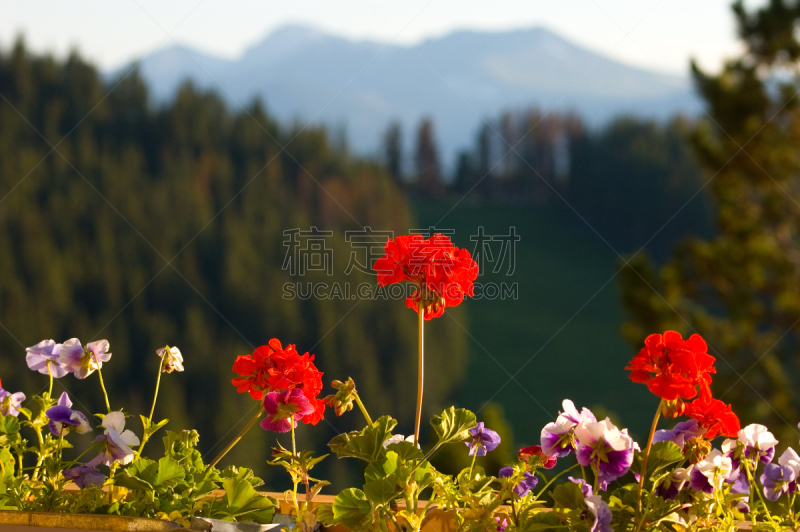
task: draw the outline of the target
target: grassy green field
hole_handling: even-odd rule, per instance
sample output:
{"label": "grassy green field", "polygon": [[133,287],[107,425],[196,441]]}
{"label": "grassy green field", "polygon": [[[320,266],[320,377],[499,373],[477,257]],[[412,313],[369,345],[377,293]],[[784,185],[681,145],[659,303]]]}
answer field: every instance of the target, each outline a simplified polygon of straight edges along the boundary
{"label": "grassy green field", "polygon": [[[572,212],[565,207],[479,206],[460,205],[445,216],[453,203],[425,200],[413,204],[421,228],[436,224],[437,229],[453,229],[455,245],[473,250],[476,244],[469,239],[483,226],[486,234],[508,234],[512,225],[521,239],[516,246],[515,271],[507,276],[508,255],[500,273],[491,273],[492,264],[485,263],[479,283],[518,283],[517,300],[483,299],[468,300],[463,304],[468,310],[469,323],[462,323],[471,336],[466,378],[452,399],[459,405],[478,411],[488,400],[501,404],[514,432],[515,445],[519,446],[537,443],[541,427],[556,416],[564,398],[571,398],[578,407],[587,406],[630,429],[635,438],[643,439],[658,402],[643,386],[629,382],[624,367],[634,353],[623,341],[619,332],[623,317],[615,274],[618,267],[618,256]],[[435,322],[431,322],[430,334],[435,334]],[[444,353],[431,353],[427,356],[448,356]],[[494,243],[493,252],[499,251],[499,243]],[[441,320],[452,319],[445,313]]]}

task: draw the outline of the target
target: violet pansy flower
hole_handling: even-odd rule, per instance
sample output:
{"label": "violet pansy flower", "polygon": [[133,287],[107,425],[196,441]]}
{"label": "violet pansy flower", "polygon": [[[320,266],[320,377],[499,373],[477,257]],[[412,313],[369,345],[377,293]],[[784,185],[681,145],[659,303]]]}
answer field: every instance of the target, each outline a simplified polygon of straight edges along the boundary
{"label": "violet pansy flower", "polygon": [[280,393],[276,392],[270,392],[265,395],[263,401],[264,408],[267,413],[265,419],[261,421],[260,425],[262,429],[281,433],[289,431],[297,425],[297,421],[301,419],[305,416],[314,412],[314,408],[299,388],[294,388]]}
{"label": "violet pansy flower", "polygon": [[25,394],[21,392],[11,393],[3,389],[0,382],[0,413],[4,416],[8,416],[10,415],[16,417],[19,415],[19,409],[22,403],[26,398]]}
{"label": "violet pansy flower", "polygon": [[593,495],[593,487],[589,484],[582,478],[576,478],[568,475],[568,480],[573,483],[577,484],[581,490],[582,494],[586,497]]}
{"label": "violet pansy flower", "polygon": [[701,427],[697,420],[692,419],[687,421],[677,423],[673,429],[661,430],[656,431],[653,438],[653,444],[665,441],[671,441],[683,449],[687,439],[695,438],[701,436],[706,432],[705,428]]}
{"label": "violet pansy flower", "polygon": [[691,472],[694,466],[692,465],[686,468],[677,468],[669,475],[659,483],[654,492],[665,500],[673,500],[677,498],[678,494],[689,480]]}
{"label": "violet pansy flower", "polygon": [[49,420],[49,427],[52,433],[58,437],[65,435],[72,430],[82,434],[90,431],[91,427],[87,418],[83,413],[71,409],[72,403],[66,392],[63,392],[58,401],[56,406],[52,407],[46,411],[46,415]]}
{"label": "violet pansy flower", "polygon": [[51,339],[49,340],[44,340],[31,347],[26,348],[26,362],[30,370],[36,371],[45,375],[51,375],[55,378],[60,378],[67,374],[67,370],[59,360],[59,355],[62,345],[56,343]]}
{"label": "violet pansy flower", "polygon": [[611,526],[612,514],[608,504],[598,495],[592,495],[585,498],[584,502],[593,516],[594,518],[592,526],[590,528],[590,532],[614,532]]}
{"label": "violet pansy flower", "polygon": [[[538,483],[538,478],[533,475],[529,472],[525,471],[522,479],[511,489],[518,498],[522,498],[535,488]],[[499,470],[498,475],[499,478],[508,478],[514,475],[514,469],[510,466],[505,466]]]}
{"label": "violet pansy flower", "polygon": [[[182,372],[184,371],[182,354],[178,348],[173,346],[174,347],[167,346],[167,347],[156,350],[157,355],[163,359],[162,366],[162,373],[171,373],[174,371]],[[163,358],[166,354],[166,359]]]}
{"label": "violet pansy flower", "polygon": [[82,465],[65,470],[62,473],[66,480],[74,482],[81,489],[91,485],[96,485],[100,486],[104,484],[106,476],[99,471],[94,467],[86,465]]}
{"label": "violet pansy flower", "polygon": [[763,473],[760,478],[763,489],[764,496],[769,500],[773,502],[777,501],[783,493],[788,493],[792,484],[796,485],[797,475],[793,469],[788,465],[770,464],[765,465]]}
{"label": "violet pansy flower", "polygon": [[727,456],[717,449],[713,449],[705,459],[695,464],[690,473],[690,484],[693,489],[697,491],[702,491],[706,493],[713,493],[725,483],[734,471],[730,457]]}
{"label": "violet pansy flower", "polygon": [[543,452],[548,456],[563,457],[569,454],[572,450],[571,432],[577,425],[587,422],[597,422],[596,418],[592,412],[588,409],[584,408],[579,412],[571,400],[565,399],[562,403],[563,412],[560,413],[555,422],[548,423],[541,431],[541,447]]}
{"label": "violet pansy flower", "polygon": [[103,362],[108,362],[112,355],[109,351],[110,346],[108,340],[102,340],[91,342],[84,348],[76,337],[64,342],[59,353],[59,360],[62,365],[78,379],[84,379],[96,370],[102,368]]}
{"label": "violet pansy flower", "polygon": [[583,466],[590,466],[597,472],[600,483],[609,483],[621,477],[629,470],[632,463],[635,446],[633,439],[627,434],[627,429],[620,430],[607,418],[599,422],[585,422],[578,425],[574,430],[578,443],[576,453],[577,461]]}
{"label": "violet pansy flower", "polygon": [[483,422],[479,422],[475,428],[469,429],[469,433],[472,437],[472,441],[464,442],[469,448],[469,456],[485,456],[488,452],[497,448],[501,441],[500,436],[494,431],[485,427]]}
{"label": "violet pansy flower", "polygon": [[738,435],[738,441],[744,445],[745,449],[745,457],[752,459],[757,457],[759,461],[766,464],[771,462],[774,457],[775,451],[775,446],[779,443],[768,429],[764,425],[756,424],[752,424],[742,428]]}
{"label": "violet pansy flower", "polygon": [[130,447],[139,445],[140,441],[131,430],[124,430],[125,424],[125,417],[122,412],[117,411],[106,414],[101,424],[105,429],[105,434],[98,436],[93,442],[98,442],[105,441],[105,445],[100,454],[85,465],[91,466],[95,466],[102,463],[110,467],[114,462],[118,462],[122,465],[126,465],[132,461],[134,456],[134,452]]}

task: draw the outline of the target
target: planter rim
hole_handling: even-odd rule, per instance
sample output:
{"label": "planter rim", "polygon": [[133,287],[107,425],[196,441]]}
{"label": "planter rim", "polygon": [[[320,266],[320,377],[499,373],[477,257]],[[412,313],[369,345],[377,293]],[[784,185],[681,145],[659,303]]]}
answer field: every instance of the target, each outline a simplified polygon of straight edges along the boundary
{"label": "planter rim", "polygon": [[8,510],[0,510],[0,525],[51,528],[92,530],[101,530],[111,532],[135,532],[140,531],[161,532],[185,530],[175,522],[160,519],[96,514],[78,514]]}

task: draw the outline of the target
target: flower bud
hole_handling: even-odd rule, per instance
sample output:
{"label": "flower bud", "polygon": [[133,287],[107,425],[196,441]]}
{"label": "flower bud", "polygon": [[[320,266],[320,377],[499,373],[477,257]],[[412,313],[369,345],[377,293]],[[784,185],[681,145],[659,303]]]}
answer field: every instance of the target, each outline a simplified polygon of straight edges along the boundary
{"label": "flower bud", "polygon": [[679,397],[675,400],[669,401],[664,400],[664,405],[662,409],[662,415],[666,418],[676,418],[684,414],[685,406],[683,399]]}
{"label": "flower bud", "polygon": [[684,452],[685,456],[689,459],[690,463],[695,464],[704,460],[709,454],[712,448],[711,443],[702,437],[688,438],[685,443]]}
{"label": "flower bud", "polygon": [[323,401],[332,408],[334,409],[337,416],[341,416],[346,412],[352,410],[355,397],[357,393],[355,384],[352,378],[348,378],[345,382],[335,380],[330,384],[338,390],[336,394],[325,397]]}

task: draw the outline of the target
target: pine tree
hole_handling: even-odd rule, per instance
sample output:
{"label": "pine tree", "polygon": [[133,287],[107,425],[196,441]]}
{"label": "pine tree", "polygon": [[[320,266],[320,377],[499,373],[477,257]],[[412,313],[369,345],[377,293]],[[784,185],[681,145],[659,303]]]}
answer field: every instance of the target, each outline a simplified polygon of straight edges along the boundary
{"label": "pine tree", "polygon": [[[716,236],[706,239],[693,238],[677,249],[669,262],[659,269],[639,254],[623,276],[623,299],[632,317],[624,331],[635,347],[640,347],[646,334],[674,328],[687,334],[697,332],[705,337],[718,361],[719,373],[713,386],[716,396],[732,402],[745,423],[758,422],[770,426],[777,434],[794,441],[800,405],[795,383],[800,379],[800,190],[800,108],[797,95],[800,84],[797,78],[800,47],[795,31],[800,15],[798,3],[772,0],[765,6],[749,12],[740,1],[732,8],[746,49],[742,56],[728,62],[719,74],[709,74],[692,64],[695,83],[708,108],[708,117],[700,121],[691,137],[705,172],[705,186],[716,207]],[[641,198],[643,202],[657,202],[659,198]]]}

